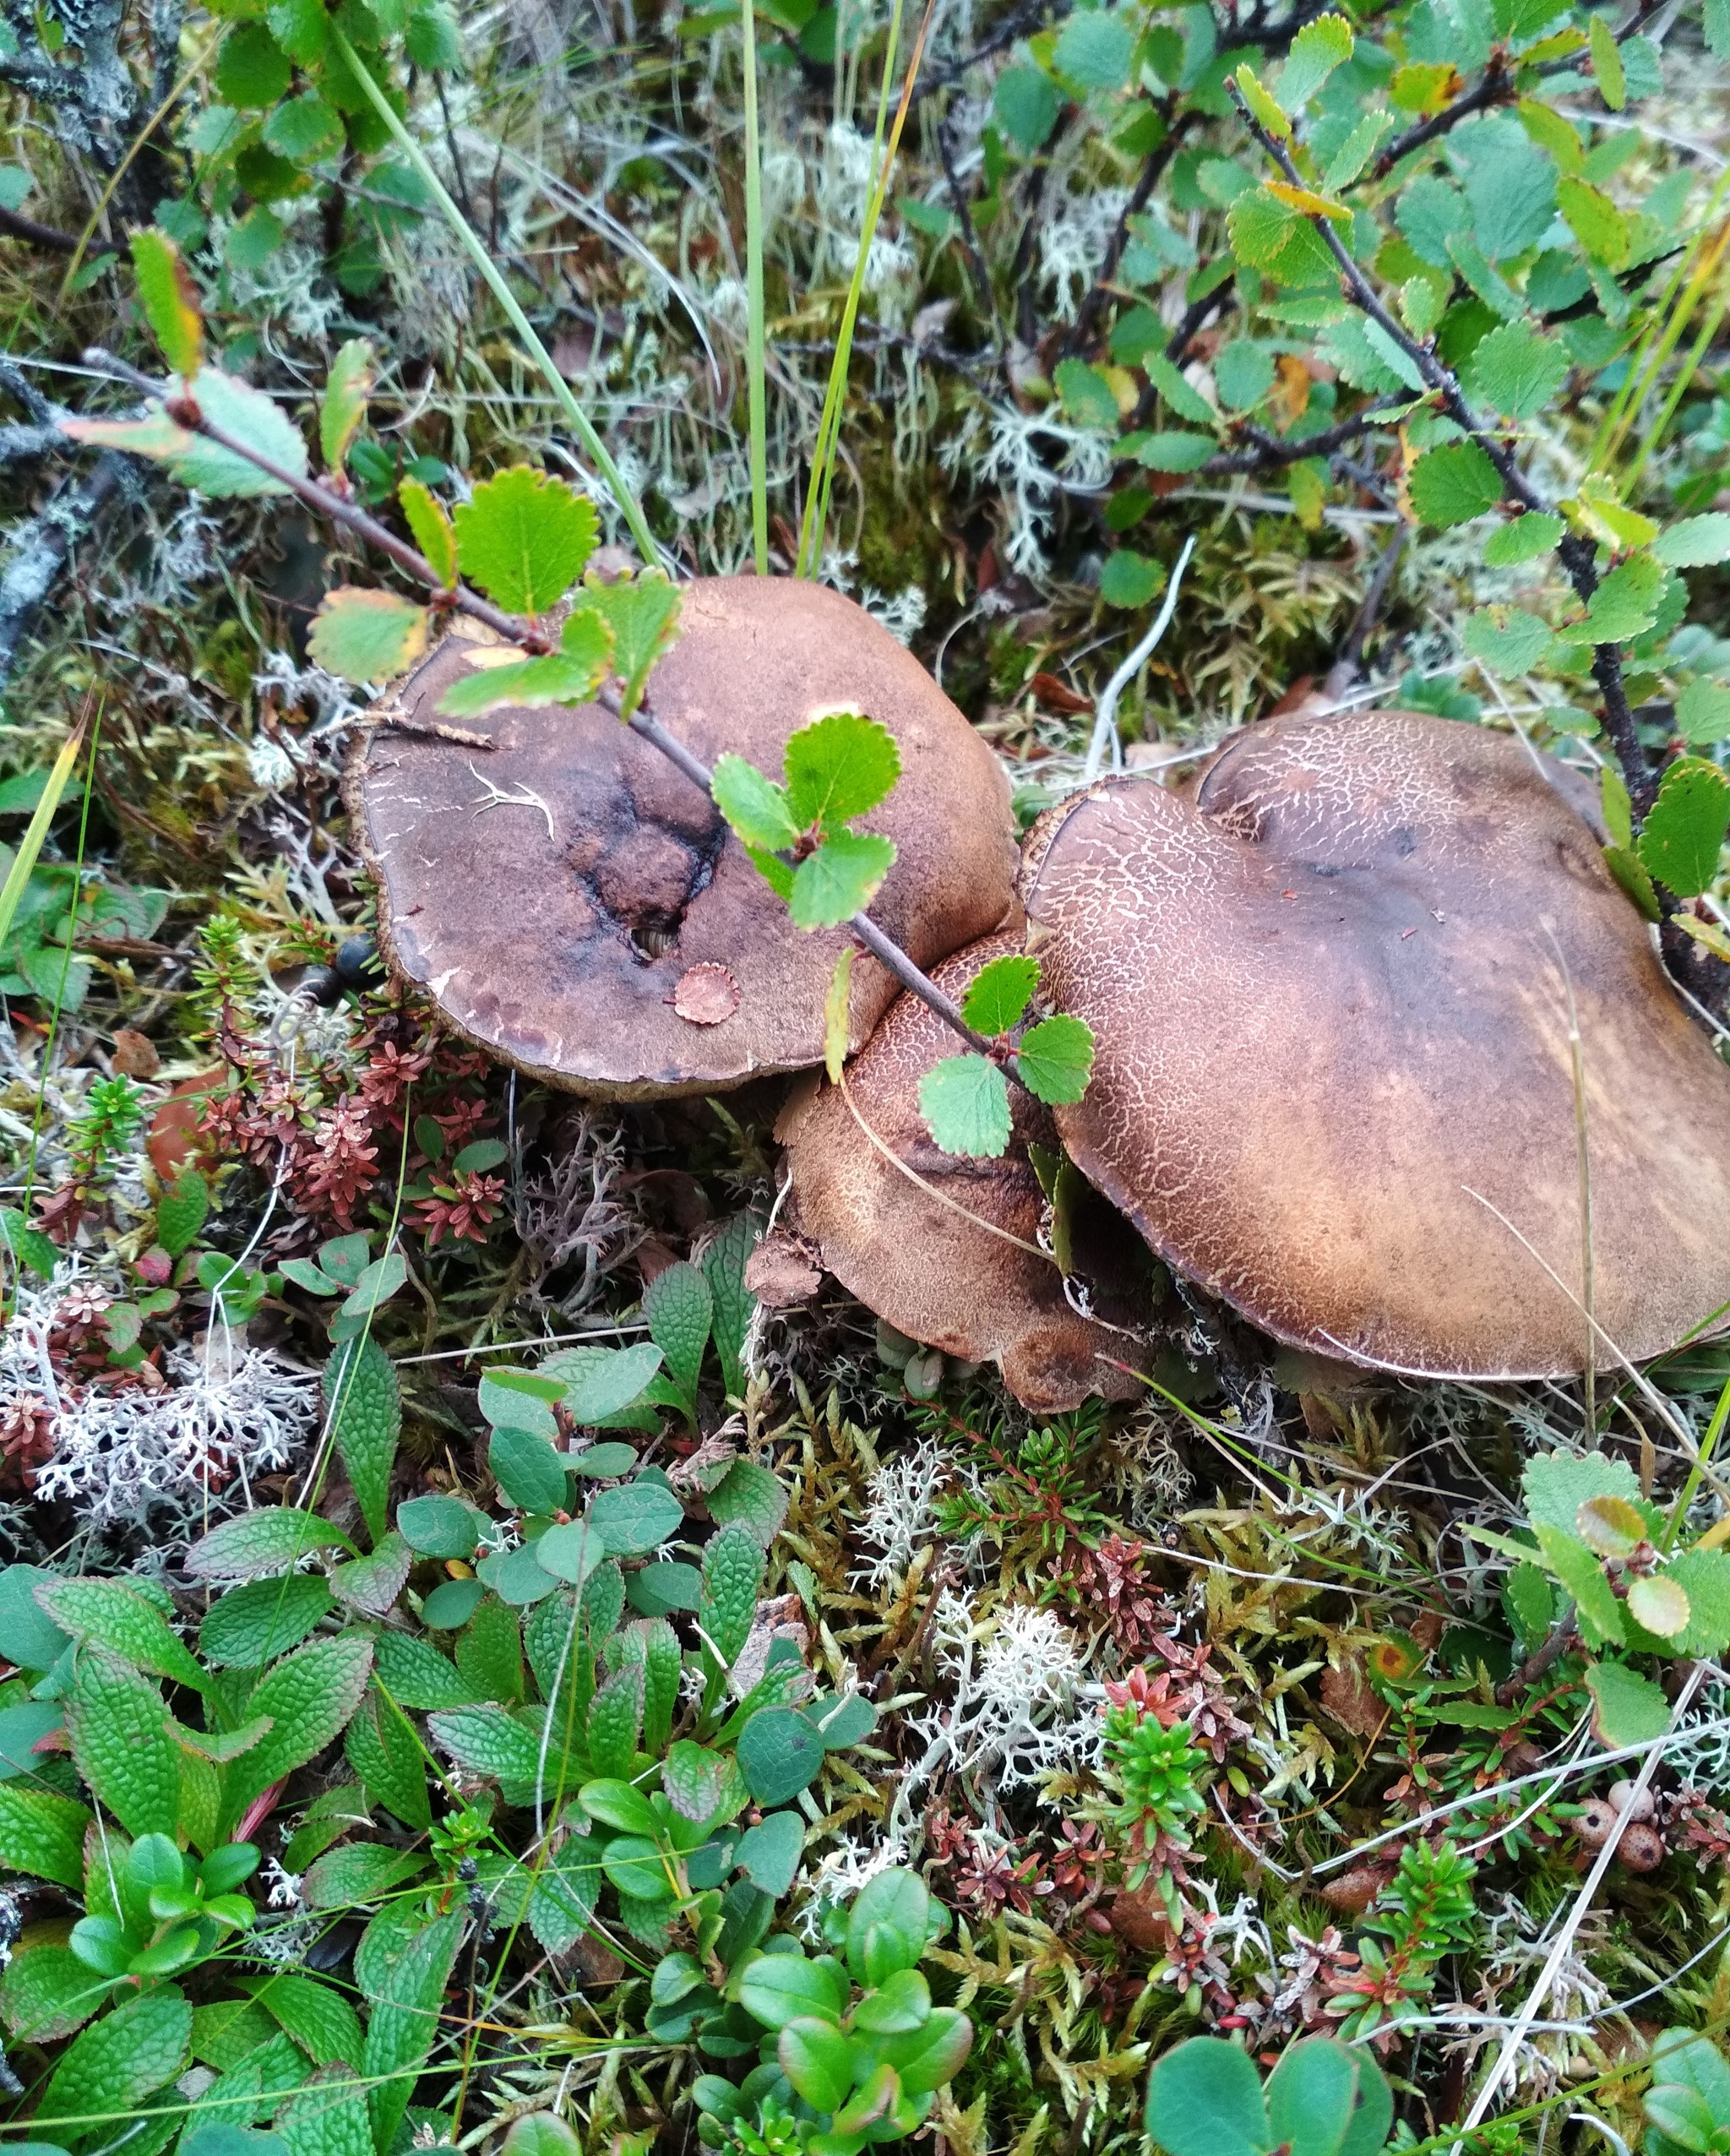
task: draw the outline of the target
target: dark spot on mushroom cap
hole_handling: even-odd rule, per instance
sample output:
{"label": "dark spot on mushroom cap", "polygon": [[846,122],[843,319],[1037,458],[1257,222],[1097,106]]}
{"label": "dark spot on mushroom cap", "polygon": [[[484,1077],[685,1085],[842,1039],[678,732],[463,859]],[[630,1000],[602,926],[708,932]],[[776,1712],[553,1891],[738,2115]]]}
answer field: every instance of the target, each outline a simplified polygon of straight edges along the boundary
{"label": "dark spot on mushroom cap", "polygon": [[[1036,1244],[1043,1200],[1025,1146],[1057,1144],[1048,1110],[1015,1092],[1012,1145],[1001,1160],[962,1159],[944,1153],[929,1136],[917,1108],[918,1080],[955,1047],[954,1036],[923,1002],[904,994],[846,1074],[858,1113],[898,1158],[953,1205],[946,1205],[886,1160],[860,1127],[840,1088],[814,1082],[793,1097],[778,1125],[793,1179],[792,1226],[820,1249],[826,1268],[874,1313],[911,1338],[964,1362],[998,1361],[1009,1391],[1036,1413],[1069,1409],[1093,1393],[1122,1399],[1141,1389],[1115,1362],[1136,1365],[1141,1338],[1081,1316],[1064,1298],[1062,1277],[1053,1261],[976,1223],[980,1218],[1025,1244]],[[1100,1205],[1079,1222],[1077,1263],[1096,1280],[1100,1314],[1121,1328],[1145,1325],[1149,1305],[1145,1273],[1128,1225]],[[958,996],[982,963],[1021,946],[1019,932],[985,938],[934,969],[938,986]]]}
{"label": "dark spot on mushroom cap", "polygon": [[[382,726],[362,732],[346,778],[352,825],[379,890],[380,944],[396,972],[427,989],[456,1030],[519,1068],[579,1092],[619,1097],[710,1092],[821,1059],[825,991],[846,933],[798,931],[705,797],[660,754],[597,707],[501,710],[471,725],[498,744],[490,752]],[[851,600],[804,580],[704,580],[684,588],[680,640],[654,670],[649,694],[661,721],[708,763],[729,749],[779,777],[787,737],[826,710],[854,709],[880,720],[897,738],[904,776],[887,803],[864,822],[895,838],[900,855],[873,907],[873,917],[923,966],[1000,923],[1013,908],[1015,858],[1007,783],[993,755],[913,657]],[[431,719],[447,686],[471,668],[473,642],[454,633],[388,699],[385,708]],[[712,1023],[686,1023],[674,1001],[678,982],[705,964],[726,967],[737,986],[737,1009]],[[895,983],[864,956],[854,966],[853,1041],[863,1040],[895,995]]]}
{"label": "dark spot on mushroom cap", "polygon": [[1591,831],[1519,744],[1477,727],[1410,713],[1328,721],[1298,715],[1250,729],[1221,752],[1187,800],[1146,780],[1113,781],[1048,814],[1029,842],[1023,887],[1050,994],[1099,1035],[1094,1080],[1083,1102],[1057,1113],[1070,1153],[1168,1260],[1285,1342],[1412,1374],[1493,1378],[1567,1374],[1585,1361],[1580,1183],[1568,989],[1579,1008],[1587,1093],[1597,1320],[1619,1350],[1638,1359],[1666,1351],[1730,1296],[1730,1078],[1654,959],[1646,926],[1609,876]]}

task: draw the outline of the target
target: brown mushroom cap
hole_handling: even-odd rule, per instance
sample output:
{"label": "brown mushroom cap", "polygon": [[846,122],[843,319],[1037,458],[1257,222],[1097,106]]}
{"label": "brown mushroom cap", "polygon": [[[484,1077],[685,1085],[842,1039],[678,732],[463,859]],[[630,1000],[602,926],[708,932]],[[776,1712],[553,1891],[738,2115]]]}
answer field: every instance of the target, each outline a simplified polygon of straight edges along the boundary
{"label": "brown mushroom cap", "polygon": [[[379,892],[379,940],[396,972],[427,989],[459,1032],[530,1075],[585,1094],[625,1098],[707,1092],[821,1059],[825,991],[846,932],[798,930],[705,797],[662,755],[598,707],[498,710],[463,727],[492,738],[491,751],[380,725],[361,736],[347,777],[351,820]],[[900,854],[873,906],[873,917],[923,966],[1000,923],[1013,908],[1015,857],[1007,782],[991,751],[912,656],[857,604],[808,580],[705,580],[684,587],[680,638],[652,672],[648,695],[661,722],[707,763],[730,749],[779,778],[788,736],[824,710],[857,710],[881,721],[897,738],[903,770],[895,792],[863,825],[893,837]],[[454,633],[378,708],[426,724],[450,683],[471,669],[475,643]],[[862,954],[853,969],[851,1030],[862,1042],[898,991],[887,971]]]}
{"label": "brown mushroom cap", "polygon": [[1056,1113],[1069,1153],[1169,1260],[1286,1342],[1408,1374],[1491,1379],[1566,1374],[1585,1365],[1581,1199],[1568,989],[1577,1004],[1587,1100],[1597,1319],[1611,1342],[1634,1359],[1667,1351],[1730,1297],[1730,1076],[1655,961],[1646,926],[1608,874],[1591,830],[1517,743],[1470,724],[1391,711],[1330,721],[1299,714],[1251,728],[1221,752],[1188,801],[1146,780],[1112,781],[1049,814],[1031,841],[1022,882],[1046,991],[1099,1037],[1093,1081],[1083,1101]]}
{"label": "brown mushroom cap", "polygon": [[[862,1130],[841,1089],[824,1082],[795,1095],[777,1124],[792,1177],[795,1229],[820,1248],[824,1265],[867,1308],[910,1337],[966,1362],[998,1361],[1009,1391],[1036,1413],[1069,1410],[1091,1394],[1121,1399],[1139,1390],[1134,1379],[1102,1357],[1135,1364],[1141,1337],[1090,1320],[1070,1306],[1055,1263],[976,1223],[979,1221],[1035,1245],[1044,1202],[1026,1145],[1058,1146],[1049,1112],[1023,1094],[1012,1093],[1012,1141],[1001,1159],[962,1159],[943,1152],[929,1136],[918,1109],[917,1083],[928,1070],[960,1046],[947,1026],[916,996],[902,994],[846,1073],[847,1090],[865,1123],[931,1190],[890,1164]],[[1095,1285],[1102,1315],[1120,1327],[1147,1320],[1148,1297],[1132,1234],[1102,1203],[1085,1207],[1077,1225],[1076,1263]],[[957,997],[982,964],[1021,946],[1020,932],[987,937],[949,959],[933,976],[940,988]]]}

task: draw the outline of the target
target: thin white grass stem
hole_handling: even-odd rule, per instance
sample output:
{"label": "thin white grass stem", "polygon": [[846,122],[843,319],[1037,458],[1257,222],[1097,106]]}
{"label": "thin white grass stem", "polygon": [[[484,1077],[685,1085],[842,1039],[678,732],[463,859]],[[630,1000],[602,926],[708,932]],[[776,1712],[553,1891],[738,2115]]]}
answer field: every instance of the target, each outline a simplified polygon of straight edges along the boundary
{"label": "thin white grass stem", "polygon": [[417,142],[384,95],[337,23],[330,23],[330,36],[341,58],[352,72],[378,116],[435,200],[445,219],[515,329],[613,497],[646,564],[660,567],[661,556],[638,501],[520,306],[506,280],[443,185]]}
{"label": "thin white grass stem", "polygon": [[1632,1818],[1635,1804],[1647,1787],[1660,1761],[1663,1744],[1676,1732],[1679,1721],[1706,1674],[1705,1664],[1696,1664],[1677,1699],[1665,1735],[1653,1742],[1637,1773],[1629,1800],[1622,1809],[1616,1825],[1598,1852],[1564,1924],[1559,1930],[1526,2001],[1506,2033],[1499,2054],[1461,2126],[1462,2138],[1484,2120],[1506,2073],[1526,2040],[1615,1854],[1624,1828]]}
{"label": "thin white grass stem", "polygon": [[748,400],[753,558],[758,575],[767,576],[769,569],[766,485],[766,416],[764,237],[754,0],[743,0],[742,11],[748,315]]}
{"label": "thin white grass stem", "polygon": [[1091,784],[1097,777],[1109,744],[1113,772],[1123,770],[1122,743],[1116,724],[1116,711],[1123,693],[1161,641],[1174,614],[1183,578],[1196,543],[1194,534],[1186,538],[1170,580],[1162,606],[1148,631],[1109,680],[1099,700],[1094,728],[1082,774],[1082,784]]}

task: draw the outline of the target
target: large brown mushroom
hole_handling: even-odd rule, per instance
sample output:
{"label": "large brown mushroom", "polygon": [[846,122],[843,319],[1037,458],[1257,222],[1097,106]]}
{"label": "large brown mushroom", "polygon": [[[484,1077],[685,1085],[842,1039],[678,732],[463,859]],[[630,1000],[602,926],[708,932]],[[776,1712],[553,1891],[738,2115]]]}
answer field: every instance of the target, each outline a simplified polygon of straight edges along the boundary
{"label": "large brown mushroom", "polygon": [[1220,754],[1188,800],[1145,779],[1112,780],[1049,813],[1029,847],[1022,886],[1047,993],[1098,1035],[1092,1085],[1056,1119],[1072,1157],[1169,1261],[1286,1342],[1398,1372],[1486,1379],[1564,1375],[1585,1367],[1589,1337],[1570,1000],[1578,1017],[1587,1133],[1597,1364],[1663,1353],[1730,1299],[1730,1075],[1655,960],[1646,926],[1608,874],[1591,830],[1520,743],[1472,725],[1395,711],[1336,720],[1297,714],[1251,728]]}
{"label": "large brown mushroom", "polygon": [[[815,1063],[823,1055],[825,993],[846,931],[801,932],[701,792],[664,757],[601,708],[503,708],[464,727],[491,738],[491,749],[389,724],[394,715],[424,730],[449,686],[474,666],[475,644],[454,632],[384,700],[357,746],[346,782],[354,829],[378,889],[379,941],[398,974],[428,990],[457,1032],[527,1073],[586,1095],[627,1098],[709,1092]],[[857,710],[886,725],[899,743],[903,776],[884,806],[863,823],[894,838],[899,856],[873,906],[873,918],[923,966],[998,924],[1013,909],[1015,858],[1007,783],[993,755],[915,659],[852,601],[807,580],[703,580],[684,588],[680,637],[651,673],[648,694],[660,721],[706,763],[731,749],[779,778],[788,736],[825,710]],[[853,968],[850,1021],[854,1044],[865,1039],[898,990],[886,969],[862,953]]]}
{"label": "large brown mushroom", "polygon": [[[1014,1097],[1011,1144],[1001,1159],[963,1159],[942,1152],[929,1136],[918,1108],[917,1086],[923,1074],[960,1044],[924,1002],[903,994],[846,1072],[846,1089],[814,1081],[789,1101],[775,1132],[786,1146],[794,1200],[790,1227],[820,1250],[824,1264],[869,1309],[912,1339],[966,1362],[997,1360],[1009,1391],[1036,1413],[1071,1409],[1092,1393],[1121,1399],[1140,1389],[1121,1364],[1138,1365],[1150,1309],[1146,1267],[1135,1265],[1134,1237],[1095,1194],[1085,1190],[1073,1221],[1075,1272],[1090,1282],[1102,1323],[1085,1315],[1066,1298],[1063,1274],[1038,1246],[1044,1196],[1027,1151],[1030,1143],[1058,1151],[1050,1112],[1019,1090]],[[1021,947],[1020,929],[982,939],[935,969],[936,984],[956,998],[987,961]]]}

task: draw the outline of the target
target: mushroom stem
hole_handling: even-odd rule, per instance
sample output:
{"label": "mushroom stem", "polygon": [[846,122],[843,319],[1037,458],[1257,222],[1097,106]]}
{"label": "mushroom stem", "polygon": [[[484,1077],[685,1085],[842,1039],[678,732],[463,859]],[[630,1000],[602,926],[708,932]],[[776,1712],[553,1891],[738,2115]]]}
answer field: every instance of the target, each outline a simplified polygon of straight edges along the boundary
{"label": "mushroom stem", "polygon": [[[547,640],[534,623],[496,607],[460,583],[450,585],[416,549],[329,486],[280,466],[211,422],[186,400],[171,412],[176,422],[250,463],[329,520],[347,526],[440,598],[520,645],[545,650]],[[993,1044],[966,1024],[959,1008],[868,916],[861,911],[846,923],[857,941],[976,1050],[988,1054]],[[712,774],[709,767],[657,721],[644,700],[625,722],[677,766],[688,780],[712,799]],[[84,363],[166,404],[165,386],[97,346],[84,352]],[[594,700],[616,716],[622,716],[622,699],[616,690],[605,687]]]}

